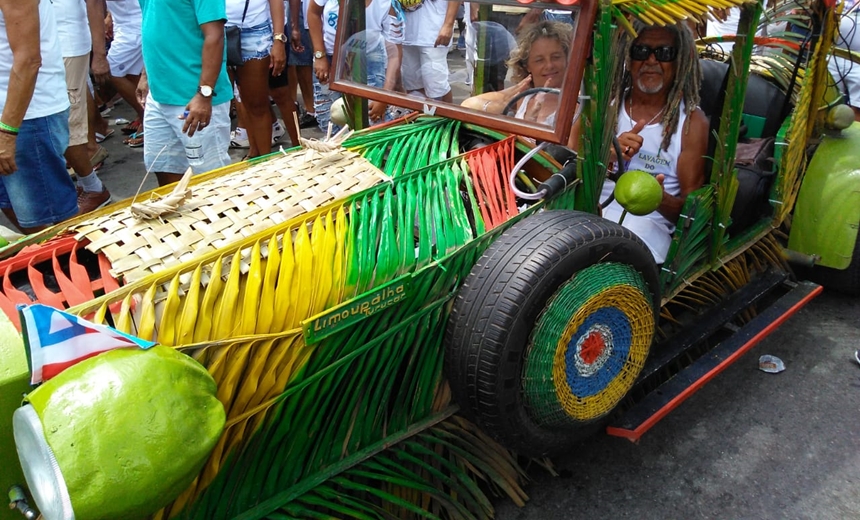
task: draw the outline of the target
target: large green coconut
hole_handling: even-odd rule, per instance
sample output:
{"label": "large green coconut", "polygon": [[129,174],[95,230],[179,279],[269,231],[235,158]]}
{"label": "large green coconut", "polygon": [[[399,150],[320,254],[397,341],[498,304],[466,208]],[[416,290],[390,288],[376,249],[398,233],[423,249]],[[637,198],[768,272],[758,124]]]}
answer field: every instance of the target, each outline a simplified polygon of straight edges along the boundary
{"label": "large green coconut", "polygon": [[54,454],[66,485],[76,520],[140,518],[153,513],[171,501],[190,484],[202,467],[224,428],[225,414],[222,404],[216,399],[216,385],[209,373],[193,359],[171,348],[156,346],[148,350],[130,349],[113,350],[83,361],[64,371],[29,394],[28,399],[41,421],[46,440]]}

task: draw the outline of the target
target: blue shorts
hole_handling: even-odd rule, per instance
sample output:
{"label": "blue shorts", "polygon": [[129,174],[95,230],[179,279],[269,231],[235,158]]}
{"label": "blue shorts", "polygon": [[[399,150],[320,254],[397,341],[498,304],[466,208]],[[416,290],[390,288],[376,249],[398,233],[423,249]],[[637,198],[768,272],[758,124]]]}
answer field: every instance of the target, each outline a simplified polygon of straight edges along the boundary
{"label": "blue shorts", "polygon": [[241,29],[241,37],[242,57],[243,63],[253,59],[262,59],[270,56],[273,43],[273,27],[271,21],[268,21],[253,27]]}
{"label": "blue shorts", "polygon": [[[184,173],[189,166],[185,151],[185,144],[189,138],[181,131],[185,121],[179,118],[185,110],[184,106],[160,104],[149,95],[146,101],[143,125],[145,130],[144,151],[144,164],[147,171],[180,174]],[[191,168],[195,174],[213,170],[230,164],[231,160],[228,151],[230,143],[230,131],[229,102],[213,105],[210,124],[204,129],[195,133],[195,137],[199,135],[202,139],[203,165]]]}
{"label": "blue shorts", "polygon": [[308,30],[303,28],[303,15],[300,15],[299,27],[302,27],[300,30],[301,35],[300,42],[304,49],[304,51],[300,53],[295,52],[292,48],[292,46],[289,47],[288,62],[288,66],[313,66],[313,60],[312,44]]}
{"label": "blue shorts", "polygon": [[16,143],[16,162],[18,170],[10,175],[0,176],[0,208],[12,208],[21,227],[28,228],[54,224],[75,216],[78,212],[76,188],[66,169],[64,154],[69,142],[69,131],[68,127],[69,109],[53,115],[22,121]]}

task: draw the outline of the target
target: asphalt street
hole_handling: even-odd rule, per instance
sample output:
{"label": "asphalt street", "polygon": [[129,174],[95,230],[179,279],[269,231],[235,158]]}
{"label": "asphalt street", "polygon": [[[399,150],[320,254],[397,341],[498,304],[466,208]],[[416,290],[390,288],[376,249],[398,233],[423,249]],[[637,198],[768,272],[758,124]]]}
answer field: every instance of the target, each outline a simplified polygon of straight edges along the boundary
{"label": "asphalt street", "polygon": [[[860,518],[860,365],[852,357],[860,345],[860,299],[825,292],[649,431],[638,444],[601,434],[571,448],[569,453],[554,460],[558,478],[537,468],[527,490],[531,500],[521,509],[506,501],[498,501],[498,520],[637,519],[808,519],[836,520]],[[786,371],[772,375],[758,370],[758,357],[763,354],[772,354],[785,361]]]}

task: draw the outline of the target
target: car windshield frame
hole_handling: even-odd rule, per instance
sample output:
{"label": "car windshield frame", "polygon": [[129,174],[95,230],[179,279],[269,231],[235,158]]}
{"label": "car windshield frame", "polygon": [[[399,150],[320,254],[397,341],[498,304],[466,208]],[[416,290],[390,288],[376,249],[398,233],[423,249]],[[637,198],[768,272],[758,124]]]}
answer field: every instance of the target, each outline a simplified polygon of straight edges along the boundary
{"label": "car windshield frame", "polygon": [[[570,135],[586,61],[590,55],[593,26],[597,10],[596,2],[580,0],[571,5],[549,2],[534,2],[525,4],[512,0],[505,0],[489,2],[480,0],[476,3],[482,6],[506,6],[522,9],[538,8],[571,11],[574,22],[574,31],[561,90],[561,98],[552,124],[542,124],[517,118],[512,115],[504,116],[463,107],[458,104],[410,96],[405,93],[373,87],[348,77],[348,68],[343,57],[345,45],[351,36],[365,29],[364,9],[357,9],[354,3],[361,0],[341,0],[339,10],[339,20],[348,20],[348,23],[338,23],[333,60],[333,77],[330,84],[331,89],[342,93],[413,110],[421,113],[442,116],[533,139],[566,145]],[[349,16],[351,8],[355,14]],[[513,84],[508,79],[507,86]]]}

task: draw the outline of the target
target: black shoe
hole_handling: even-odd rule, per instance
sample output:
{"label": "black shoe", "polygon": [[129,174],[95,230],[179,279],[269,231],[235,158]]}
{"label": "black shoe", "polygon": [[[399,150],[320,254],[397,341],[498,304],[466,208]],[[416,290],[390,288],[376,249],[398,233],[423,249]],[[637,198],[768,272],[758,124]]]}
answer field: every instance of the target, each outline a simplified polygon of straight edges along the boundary
{"label": "black shoe", "polygon": [[299,118],[299,127],[303,129],[310,128],[318,126],[317,120],[315,116],[304,112]]}

